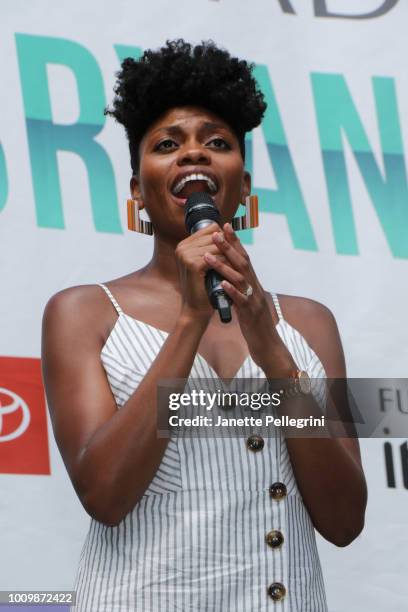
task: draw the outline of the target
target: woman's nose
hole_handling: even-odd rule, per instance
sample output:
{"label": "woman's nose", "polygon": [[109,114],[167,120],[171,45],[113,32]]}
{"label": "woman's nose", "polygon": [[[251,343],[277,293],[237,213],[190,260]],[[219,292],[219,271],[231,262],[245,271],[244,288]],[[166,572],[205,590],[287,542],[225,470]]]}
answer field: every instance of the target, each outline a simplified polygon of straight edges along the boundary
{"label": "woman's nose", "polygon": [[201,164],[206,164],[210,163],[210,152],[206,148],[201,145],[197,143],[193,143],[189,144],[185,143],[187,144],[181,148],[178,160],[178,165]]}

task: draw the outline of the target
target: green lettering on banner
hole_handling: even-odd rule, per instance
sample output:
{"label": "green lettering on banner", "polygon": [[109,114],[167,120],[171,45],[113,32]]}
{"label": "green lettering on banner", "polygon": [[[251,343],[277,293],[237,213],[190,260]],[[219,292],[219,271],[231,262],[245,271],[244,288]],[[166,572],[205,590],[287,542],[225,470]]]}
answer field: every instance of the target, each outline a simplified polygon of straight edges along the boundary
{"label": "green lettering on banner", "polygon": [[7,172],[6,161],[3,149],[0,143],[0,213],[4,207],[7,201],[8,191],[8,177]]}
{"label": "green lettering on banner", "polygon": [[[103,112],[105,105],[103,81],[97,62],[91,53],[81,45],[66,39],[20,34],[16,34],[16,42],[24,104],[36,210],[38,225],[42,227],[64,228],[64,218],[57,160],[57,151],[68,151],[76,153],[85,163],[88,175],[93,218],[96,230],[101,232],[122,233],[118,209],[115,179],[111,161],[105,149],[95,141],[95,136],[101,132],[105,122]],[[55,124],[52,119],[50,99],[46,69],[47,64],[59,64],[69,67],[74,73],[77,83],[80,112],[79,121],[70,125]]]}
{"label": "green lettering on banner", "polygon": [[391,251],[395,257],[408,258],[408,242],[407,238],[408,218],[408,198],[407,179],[394,80],[390,78],[376,77],[372,79],[381,144],[384,173],[380,169],[376,161],[361,120],[343,76],[333,74],[313,73],[312,80],[318,125],[334,235],[337,251],[342,254],[358,255],[358,244],[352,206],[342,139],[343,132],[350,145]]}
{"label": "green lettering on banner", "polygon": [[[267,67],[263,65],[257,65],[254,70],[254,75],[258,82],[261,89],[265,95],[268,106],[262,124],[262,129],[265,139],[269,158],[272,165],[278,188],[274,190],[254,187],[253,191],[259,195],[261,211],[286,215],[289,231],[295,248],[313,251],[318,250],[313,230],[305,204],[288,145],[273,88]],[[248,135],[246,141],[247,167],[250,172],[253,166],[252,137]]]}

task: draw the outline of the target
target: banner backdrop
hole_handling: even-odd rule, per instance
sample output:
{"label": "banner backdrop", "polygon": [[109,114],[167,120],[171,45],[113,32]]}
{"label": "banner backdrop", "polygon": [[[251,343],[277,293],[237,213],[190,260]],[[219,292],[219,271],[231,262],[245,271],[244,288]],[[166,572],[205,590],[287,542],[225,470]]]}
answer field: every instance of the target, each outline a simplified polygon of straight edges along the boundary
{"label": "banner backdrop", "polygon": [[[69,2],[2,0],[0,34],[2,88],[0,122],[0,264],[1,268],[0,405],[0,589],[71,589],[89,520],[74,493],[53,438],[41,382],[40,353],[42,311],[49,297],[64,287],[107,281],[145,265],[152,254],[152,240],[126,230],[126,201],[131,173],[124,130],[102,114],[111,99],[115,73],[124,56],[138,56],[144,48],[161,46],[167,38],[183,37],[193,43],[210,38],[233,53],[254,61],[256,76],[269,104],[263,123],[247,141],[247,165],[261,202],[260,227],[245,234],[245,244],[265,289],[310,297],[329,306],[338,321],[350,377],[406,377],[408,336],[406,321],[408,256],[408,192],[405,157],[408,137],[407,3],[402,0],[314,0],[253,0],[249,3],[230,0],[163,1]],[[360,441],[368,483],[369,497],[365,530],[350,547],[339,548],[317,537],[331,612],[401,612],[407,609],[406,552],[408,548],[407,512],[408,466],[407,440],[394,437],[400,433],[386,430],[383,438]],[[386,409],[408,414],[408,397],[398,402],[392,390]],[[379,402],[372,410],[385,409]]]}

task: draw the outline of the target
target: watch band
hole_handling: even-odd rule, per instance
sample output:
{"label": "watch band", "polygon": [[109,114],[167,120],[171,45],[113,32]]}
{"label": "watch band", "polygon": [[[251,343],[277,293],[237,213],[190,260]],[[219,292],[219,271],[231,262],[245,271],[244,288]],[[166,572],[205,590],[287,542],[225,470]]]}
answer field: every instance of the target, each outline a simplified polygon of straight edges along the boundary
{"label": "watch band", "polygon": [[299,395],[303,395],[305,396],[311,394],[311,381],[309,376],[307,372],[303,370],[297,370],[293,376],[293,381],[288,386],[284,387],[282,395],[283,398],[294,397]]}

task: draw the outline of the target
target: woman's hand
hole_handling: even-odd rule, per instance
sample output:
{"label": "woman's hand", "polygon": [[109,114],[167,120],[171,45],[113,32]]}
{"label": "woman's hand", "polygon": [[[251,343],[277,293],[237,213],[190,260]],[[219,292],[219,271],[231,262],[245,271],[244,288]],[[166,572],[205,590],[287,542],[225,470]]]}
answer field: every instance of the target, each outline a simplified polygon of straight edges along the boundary
{"label": "woman's hand", "polygon": [[[249,256],[230,224],[225,223],[222,231],[212,232],[212,241],[218,248],[223,257],[218,256],[209,249],[204,253],[204,259],[210,267],[220,273],[226,280],[222,282],[225,291],[231,298],[235,307],[241,330],[244,336],[253,359],[269,377],[284,378],[288,377],[297,367],[290,353],[277,332],[275,326],[265,293],[254,271]],[[250,285],[252,289],[252,295],[246,297],[245,293]]]}
{"label": "woman's hand", "polygon": [[179,272],[182,297],[182,312],[208,322],[212,315],[214,310],[209,300],[205,285],[205,275],[208,269],[212,267],[204,258],[205,252],[217,256],[217,261],[227,264],[227,260],[211,237],[214,233],[221,230],[220,226],[214,222],[212,224],[187,237],[178,244],[175,253]]}

